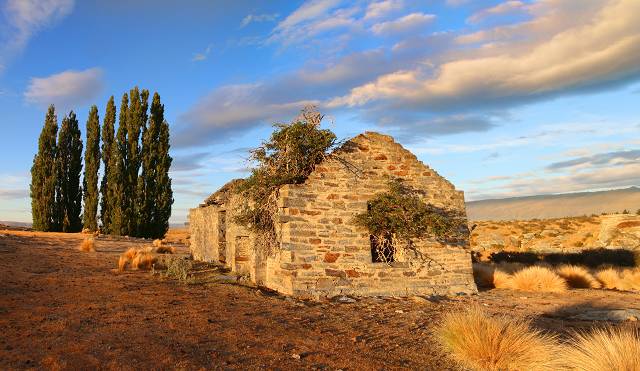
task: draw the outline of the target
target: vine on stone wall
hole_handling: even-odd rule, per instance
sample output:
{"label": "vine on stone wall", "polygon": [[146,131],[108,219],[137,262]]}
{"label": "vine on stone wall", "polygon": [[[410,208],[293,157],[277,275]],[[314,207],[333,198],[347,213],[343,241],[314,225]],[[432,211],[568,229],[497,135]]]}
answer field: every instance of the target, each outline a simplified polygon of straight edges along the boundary
{"label": "vine on stone wall", "polygon": [[368,202],[368,210],[355,216],[355,221],[357,225],[367,228],[372,237],[372,241],[375,248],[377,257],[382,261],[388,263],[392,262],[397,248],[403,248],[427,260],[433,261],[416,249],[415,244],[418,239],[433,238],[440,241],[451,241],[461,239],[467,228],[465,219],[458,213],[433,206],[423,201],[421,192],[408,186],[400,179],[394,178],[389,181],[389,190],[376,196]]}
{"label": "vine on stone wall", "polygon": [[236,188],[247,200],[235,218],[236,222],[257,233],[261,239],[266,239],[267,242],[275,241],[275,228],[274,221],[277,210],[277,191],[284,184],[300,184],[304,182],[314,169],[316,165],[323,161],[337,145],[336,136],[331,130],[319,128],[324,116],[320,114],[315,106],[308,106],[303,109],[298,117],[288,124],[274,124],[275,129],[269,140],[250,152],[250,160],[257,164],[248,178]]}

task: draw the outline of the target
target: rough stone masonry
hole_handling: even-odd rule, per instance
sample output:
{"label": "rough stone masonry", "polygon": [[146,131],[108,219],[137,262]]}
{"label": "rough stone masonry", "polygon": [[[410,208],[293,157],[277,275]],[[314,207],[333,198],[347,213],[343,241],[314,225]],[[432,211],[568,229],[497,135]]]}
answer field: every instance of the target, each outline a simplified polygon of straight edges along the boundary
{"label": "rough stone masonry", "polygon": [[388,136],[372,132],[365,132],[348,141],[317,166],[303,184],[281,186],[277,195],[278,212],[275,216],[277,241],[275,249],[268,253],[261,249],[259,237],[233,220],[243,202],[242,196],[232,191],[233,187],[243,180],[233,180],[214,193],[199,208],[190,209],[191,249],[194,259],[222,263],[238,274],[248,275],[253,282],[295,297],[314,299],[339,295],[372,296],[445,295],[477,292],[473,278],[468,231],[459,240],[444,242],[429,238],[415,242],[415,253],[402,253],[402,249],[397,249],[392,263],[375,261],[369,232],[354,221],[356,215],[367,211],[368,200],[387,190],[390,178],[398,178],[421,193],[425,202],[466,217],[464,194]]}

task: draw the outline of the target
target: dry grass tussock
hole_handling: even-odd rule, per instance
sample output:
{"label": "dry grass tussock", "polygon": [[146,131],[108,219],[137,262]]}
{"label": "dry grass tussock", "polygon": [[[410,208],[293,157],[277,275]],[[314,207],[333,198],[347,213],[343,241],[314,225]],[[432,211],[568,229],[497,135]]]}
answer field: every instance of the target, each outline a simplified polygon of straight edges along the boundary
{"label": "dry grass tussock", "polygon": [[162,240],[158,239],[154,239],[156,240],[153,240],[152,245],[157,248],[161,246],[162,246]]}
{"label": "dry grass tussock", "polygon": [[87,252],[95,252],[95,242],[94,238],[85,238],[80,244],[78,248],[80,251]]}
{"label": "dry grass tussock", "polygon": [[119,258],[118,265],[118,271],[124,271],[128,265],[133,269],[149,270],[157,263],[157,259],[148,248],[130,248],[122,254]]}
{"label": "dry grass tussock", "polygon": [[629,269],[619,270],[612,268],[608,268],[598,271],[596,275],[597,280],[601,283],[603,288],[625,291],[636,290],[640,290],[640,271],[638,268],[634,269]]}
{"label": "dry grass tussock", "polygon": [[161,245],[156,247],[155,252],[159,254],[175,254],[176,252],[176,248],[172,246]]}
{"label": "dry grass tussock", "polygon": [[600,282],[585,268],[580,266],[572,265],[564,265],[557,268],[556,271],[557,274],[564,279],[571,288],[586,288],[597,289],[601,287]]}
{"label": "dry grass tussock", "polygon": [[531,266],[515,273],[511,278],[509,282],[510,287],[516,290],[540,292],[563,292],[567,291],[567,284],[565,280],[548,268],[539,266]]}
{"label": "dry grass tussock", "polygon": [[640,335],[637,330],[605,328],[606,329],[597,329],[590,333],[579,333],[575,335],[573,340],[563,354],[563,358],[566,363],[567,369],[573,370],[590,371],[606,371],[610,370],[631,371],[640,371]]}
{"label": "dry grass tussock", "polygon": [[511,275],[503,271],[494,265],[479,263],[473,263],[473,271],[475,282],[479,287],[488,288],[511,288],[510,283]]}
{"label": "dry grass tussock", "polygon": [[531,329],[528,322],[504,316],[494,318],[489,316],[476,306],[465,311],[446,314],[435,334],[437,342],[458,362],[465,367],[476,370],[558,370],[560,365],[557,357],[557,343],[555,337]]}

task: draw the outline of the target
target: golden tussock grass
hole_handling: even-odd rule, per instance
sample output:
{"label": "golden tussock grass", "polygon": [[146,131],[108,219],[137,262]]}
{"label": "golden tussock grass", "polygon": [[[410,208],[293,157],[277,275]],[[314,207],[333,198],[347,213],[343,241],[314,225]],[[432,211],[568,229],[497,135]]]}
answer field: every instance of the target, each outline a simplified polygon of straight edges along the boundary
{"label": "golden tussock grass", "polygon": [[541,292],[563,292],[567,291],[567,284],[565,280],[551,270],[545,267],[535,266],[530,266],[532,267],[525,268],[515,273],[510,279],[509,286],[515,290]]}
{"label": "golden tussock grass", "polygon": [[153,243],[152,243],[154,247],[158,248],[158,247],[162,246],[162,240],[158,239],[153,240]]}
{"label": "golden tussock grass", "polygon": [[627,290],[640,290],[640,270],[636,269],[626,269],[622,271],[621,278],[625,283]]}
{"label": "golden tussock grass", "polygon": [[95,252],[95,240],[92,238],[85,238],[80,244],[78,249],[81,251],[86,252]]}
{"label": "golden tussock grass", "polygon": [[129,264],[132,269],[148,270],[152,268],[157,261],[157,259],[152,253],[152,248],[143,247],[138,249],[134,248],[130,248],[126,251],[119,257],[118,266],[118,271],[124,271]]}
{"label": "golden tussock grass", "polygon": [[476,306],[465,311],[449,313],[445,315],[435,334],[436,340],[451,356],[455,360],[465,367],[475,370],[557,370],[559,365],[557,354],[557,345],[555,337],[530,329],[529,322],[504,316],[494,318],[489,316]]}
{"label": "golden tussock grass", "polygon": [[132,260],[138,252],[138,250],[137,249],[132,247],[125,251],[122,255],[123,256],[130,260]]}
{"label": "golden tussock grass", "polygon": [[596,273],[596,277],[601,284],[603,288],[610,289],[624,290],[626,288],[620,274],[616,269],[612,268],[608,268],[601,270]]}
{"label": "golden tussock grass", "polygon": [[574,265],[564,265],[557,268],[556,271],[557,274],[564,279],[571,288],[588,288],[597,289],[601,287],[600,283],[586,268]]}
{"label": "golden tussock grass", "polygon": [[481,263],[474,263],[473,266],[474,280],[479,287],[490,288],[497,288],[506,289],[511,288],[510,282],[511,278],[510,274],[503,271],[501,265],[499,266]]}
{"label": "golden tussock grass", "polygon": [[132,260],[128,258],[124,254],[119,257],[118,265],[118,269],[119,271],[123,271],[126,269],[126,265]]}
{"label": "golden tussock grass", "polygon": [[500,289],[511,289],[512,287],[512,277],[511,275],[500,270],[496,270],[495,272],[494,270],[493,281],[494,287]]}
{"label": "golden tussock grass", "polygon": [[156,263],[157,259],[150,253],[141,251],[134,257],[131,263],[131,267],[134,269],[147,270],[151,269],[154,264]]}
{"label": "golden tussock grass", "polygon": [[591,371],[607,371],[611,370],[630,371],[640,371],[640,335],[637,330],[605,328],[606,329],[597,329],[589,333],[579,333],[575,334],[573,339],[562,355],[562,357],[568,369],[572,370]]}
{"label": "golden tussock grass", "polygon": [[163,246],[157,246],[155,252],[159,254],[175,254],[176,250],[176,248],[172,246],[161,245]]}

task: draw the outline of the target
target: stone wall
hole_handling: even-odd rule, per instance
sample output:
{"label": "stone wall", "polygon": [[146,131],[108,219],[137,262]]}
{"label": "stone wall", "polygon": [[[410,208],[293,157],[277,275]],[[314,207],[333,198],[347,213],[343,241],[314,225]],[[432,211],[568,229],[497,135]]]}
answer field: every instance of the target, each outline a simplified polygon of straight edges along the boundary
{"label": "stone wall", "polygon": [[[467,234],[462,239],[444,244],[433,239],[416,241],[414,253],[396,253],[396,261],[390,264],[372,261],[371,245],[368,231],[354,224],[354,216],[367,211],[367,202],[378,194],[387,191],[390,178],[402,178],[405,184],[421,192],[423,200],[437,207],[454,212],[466,217],[463,193],[387,136],[374,133],[365,133],[354,138],[317,167],[304,184],[282,186],[279,192],[276,226],[277,247],[268,257],[260,246],[264,240],[232,220],[243,201],[239,195],[218,191],[214,200],[217,204],[194,209],[190,211],[191,247],[194,258],[213,262],[220,253],[221,260],[236,273],[249,275],[253,281],[283,293],[304,298],[315,298],[344,294],[365,296],[374,295],[450,294],[475,292]],[[218,231],[225,231],[222,239]]]}
{"label": "stone wall", "polygon": [[218,208],[215,206],[209,206],[191,209],[189,213],[190,243],[190,249],[194,259],[209,262],[217,262],[219,258],[218,242],[218,232],[219,228],[218,223]]}
{"label": "stone wall", "polygon": [[453,244],[444,245],[434,240],[417,241],[417,250],[426,256],[427,260],[407,255],[390,264],[373,262],[368,230],[354,224],[354,216],[367,210],[367,201],[388,189],[390,177],[403,178],[407,185],[424,192],[425,201],[435,206],[464,214],[464,198],[462,192],[455,190],[454,186],[425,165],[389,137],[374,133],[366,133],[351,140],[332,157],[317,167],[304,184],[284,186],[280,189],[278,231],[281,252],[268,259],[267,285],[285,293],[300,297],[317,297],[341,294],[370,295],[446,294],[475,292],[467,237]]}

